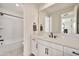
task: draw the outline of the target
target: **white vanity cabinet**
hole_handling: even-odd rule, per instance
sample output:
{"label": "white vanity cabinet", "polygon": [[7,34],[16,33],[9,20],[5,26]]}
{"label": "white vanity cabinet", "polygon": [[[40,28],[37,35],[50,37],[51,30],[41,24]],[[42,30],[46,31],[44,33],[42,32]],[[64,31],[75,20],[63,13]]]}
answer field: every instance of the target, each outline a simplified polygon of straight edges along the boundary
{"label": "white vanity cabinet", "polygon": [[76,48],[72,47],[60,44],[56,42],[47,41],[51,39],[46,40],[48,39],[45,40],[44,38],[39,38],[41,37],[32,39],[32,53],[37,56],[79,56],[79,49],[74,49]]}
{"label": "white vanity cabinet", "polygon": [[53,43],[45,41],[39,39],[38,42],[40,43],[38,45],[39,49],[38,47],[39,55],[47,55],[50,56],[48,55],[53,56],[63,56],[63,46]]}
{"label": "white vanity cabinet", "polygon": [[79,56],[79,50],[73,49],[74,48],[64,47],[64,56]]}
{"label": "white vanity cabinet", "polygon": [[52,51],[52,56],[63,56],[63,46],[62,45],[54,44],[56,43],[51,43]]}
{"label": "white vanity cabinet", "polygon": [[34,39],[32,39],[32,52],[34,55],[43,56],[63,56],[63,46],[55,44],[55,43],[48,42],[38,38]]}
{"label": "white vanity cabinet", "polygon": [[58,51],[60,50],[53,49],[52,54],[52,56],[63,56],[63,51]]}
{"label": "white vanity cabinet", "polygon": [[36,40],[37,39],[32,39],[31,44],[32,53],[35,55],[38,55],[38,44]]}
{"label": "white vanity cabinet", "polygon": [[44,40],[43,40],[40,38],[38,38],[38,49],[39,53],[38,51],[40,57],[41,56],[51,56],[52,54],[52,48],[50,46],[50,42],[48,42]]}
{"label": "white vanity cabinet", "polygon": [[[52,51],[53,50],[49,47],[48,47],[46,42],[36,38],[32,39],[31,47],[32,45],[31,49],[32,47],[32,53],[37,56],[50,56]],[[44,44],[43,45],[43,43],[44,43]]]}
{"label": "white vanity cabinet", "polygon": [[51,48],[46,46],[47,45],[43,45],[39,43],[38,45],[39,49],[38,47],[38,52],[39,54],[37,55],[42,56],[51,56],[52,49]]}

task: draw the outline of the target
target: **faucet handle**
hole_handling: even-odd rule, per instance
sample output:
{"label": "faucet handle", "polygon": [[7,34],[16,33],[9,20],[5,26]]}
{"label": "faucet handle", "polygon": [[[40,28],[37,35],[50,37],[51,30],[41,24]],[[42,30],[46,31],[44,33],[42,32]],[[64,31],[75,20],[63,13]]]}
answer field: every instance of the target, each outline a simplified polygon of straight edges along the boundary
{"label": "faucet handle", "polygon": [[57,38],[56,34],[55,36],[54,34],[54,38]]}
{"label": "faucet handle", "polygon": [[51,35],[48,36],[51,37]]}
{"label": "faucet handle", "polygon": [[53,33],[51,31],[51,36],[53,39]]}
{"label": "faucet handle", "polygon": [[50,32],[49,37],[53,38],[53,34],[54,33]]}

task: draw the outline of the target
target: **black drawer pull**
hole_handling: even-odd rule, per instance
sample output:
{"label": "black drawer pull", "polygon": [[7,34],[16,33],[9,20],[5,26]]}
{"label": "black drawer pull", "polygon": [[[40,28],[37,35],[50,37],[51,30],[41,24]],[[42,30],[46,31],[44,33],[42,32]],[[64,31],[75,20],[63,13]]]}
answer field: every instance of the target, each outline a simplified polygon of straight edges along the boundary
{"label": "black drawer pull", "polygon": [[79,53],[73,52],[71,53],[78,55],[79,55]]}
{"label": "black drawer pull", "polygon": [[38,48],[38,44],[36,44],[36,48]]}
{"label": "black drawer pull", "polygon": [[45,54],[49,55],[47,54],[50,54],[48,52],[48,48],[45,48]]}
{"label": "black drawer pull", "polygon": [[0,41],[4,41],[2,38]]}

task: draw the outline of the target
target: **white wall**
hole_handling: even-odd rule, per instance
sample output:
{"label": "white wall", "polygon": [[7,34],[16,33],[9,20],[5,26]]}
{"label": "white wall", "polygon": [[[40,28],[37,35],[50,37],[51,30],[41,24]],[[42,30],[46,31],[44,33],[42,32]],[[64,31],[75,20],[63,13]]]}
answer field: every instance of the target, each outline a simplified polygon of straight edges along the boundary
{"label": "white wall", "polygon": [[20,13],[12,10],[7,9],[3,7],[0,7],[0,12],[1,12],[13,15],[21,17],[23,17],[23,14]]}
{"label": "white wall", "polygon": [[[40,29],[40,24],[42,24],[43,25],[43,29],[45,29],[45,16],[46,16],[46,13],[43,12],[39,12],[39,29]],[[41,31],[39,30],[39,32]],[[43,30],[44,31],[44,30]]]}
{"label": "white wall", "polygon": [[24,55],[30,55],[31,51],[31,34],[33,34],[33,33],[32,27],[33,29],[32,25],[33,27],[33,22],[37,22],[35,23],[38,24],[38,10],[35,5],[31,4],[24,4],[23,8],[24,12]]}

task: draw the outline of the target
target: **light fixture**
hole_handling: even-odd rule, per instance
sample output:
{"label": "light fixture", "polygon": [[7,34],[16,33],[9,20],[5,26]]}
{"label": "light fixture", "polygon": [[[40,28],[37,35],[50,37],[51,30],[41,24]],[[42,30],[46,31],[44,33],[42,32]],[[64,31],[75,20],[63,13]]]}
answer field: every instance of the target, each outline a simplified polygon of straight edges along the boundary
{"label": "light fixture", "polygon": [[16,4],[17,7],[19,7],[19,4]]}

